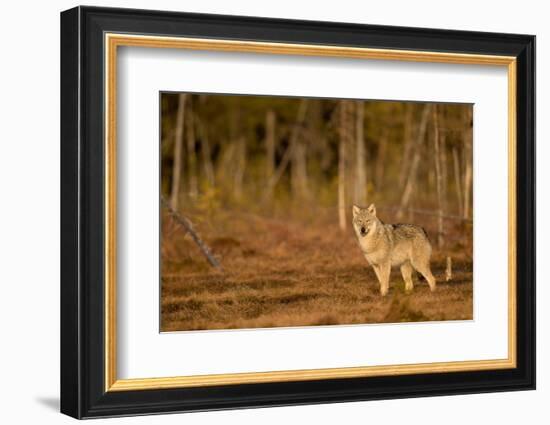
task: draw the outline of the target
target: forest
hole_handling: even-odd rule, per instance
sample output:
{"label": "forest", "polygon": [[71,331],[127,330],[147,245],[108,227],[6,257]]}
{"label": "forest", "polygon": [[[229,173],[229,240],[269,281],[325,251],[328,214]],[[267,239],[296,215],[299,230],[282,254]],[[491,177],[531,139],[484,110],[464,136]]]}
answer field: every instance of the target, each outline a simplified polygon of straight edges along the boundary
{"label": "forest", "polygon": [[[445,320],[463,320],[472,318],[473,105],[460,104],[179,93],[161,93],[161,173],[162,221],[161,264],[161,327],[163,331]],[[381,299],[376,278],[360,251],[351,228],[352,205],[366,206],[374,202],[380,218],[387,223],[405,222],[424,226],[434,247],[432,267],[438,283],[438,291],[430,295],[425,281],[418,277],[413,294],[405,293],[399,271],[392,274],[390,295]]]}

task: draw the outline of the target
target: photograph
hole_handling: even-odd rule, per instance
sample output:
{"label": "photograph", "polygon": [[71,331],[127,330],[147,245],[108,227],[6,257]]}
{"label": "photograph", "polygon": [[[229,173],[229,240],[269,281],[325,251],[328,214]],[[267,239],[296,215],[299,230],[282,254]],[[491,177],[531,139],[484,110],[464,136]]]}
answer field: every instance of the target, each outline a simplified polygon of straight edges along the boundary
{"label": "photograph", "polygon": [[160,228],[160,332],[473,320],[473,108],[472,104],[195,93],[160,92]]}

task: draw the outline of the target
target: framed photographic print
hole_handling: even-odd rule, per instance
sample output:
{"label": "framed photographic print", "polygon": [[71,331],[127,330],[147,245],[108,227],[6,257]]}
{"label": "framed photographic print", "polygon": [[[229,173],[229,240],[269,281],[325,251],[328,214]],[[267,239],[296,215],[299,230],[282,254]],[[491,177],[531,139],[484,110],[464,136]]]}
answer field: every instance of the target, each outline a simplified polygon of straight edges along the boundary
{"label": "framed photographic print", "polygon": [[79,7],[61,13],[61,225],[61,412],[80,418],[533,389],[535,385],[535,175],[534,126],[535,36],[119,9]]}

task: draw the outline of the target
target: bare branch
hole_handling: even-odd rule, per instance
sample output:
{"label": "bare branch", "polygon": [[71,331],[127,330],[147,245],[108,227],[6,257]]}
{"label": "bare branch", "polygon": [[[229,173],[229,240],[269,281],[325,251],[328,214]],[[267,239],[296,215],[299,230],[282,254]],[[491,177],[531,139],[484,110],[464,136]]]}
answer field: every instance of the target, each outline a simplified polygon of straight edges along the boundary
{"label": "bare branch", "polygon": [[209,248],[194,229],[192,223],[186,218],[173,209],[163,196],[161,196],[161,204],[165,207],[172,218],[178,223],[188,232],[208,261],[212,266],[218,269],[222,269],[221,265],[218,261],[213,255]]}

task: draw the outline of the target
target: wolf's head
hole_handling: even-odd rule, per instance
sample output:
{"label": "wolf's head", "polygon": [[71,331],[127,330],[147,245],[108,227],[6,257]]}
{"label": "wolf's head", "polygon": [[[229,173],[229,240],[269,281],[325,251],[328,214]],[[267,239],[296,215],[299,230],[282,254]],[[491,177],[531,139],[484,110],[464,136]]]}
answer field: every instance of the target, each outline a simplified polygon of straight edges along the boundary
{"label": "wolf's head", "polygon": [[362,208],[355,205],[353,207],[353,226],[356,233],[359,238],[364,237],[374,232],[380,224],[380,220],[376,217],[376,209],[374,204],[372,204],[367,208]]}

